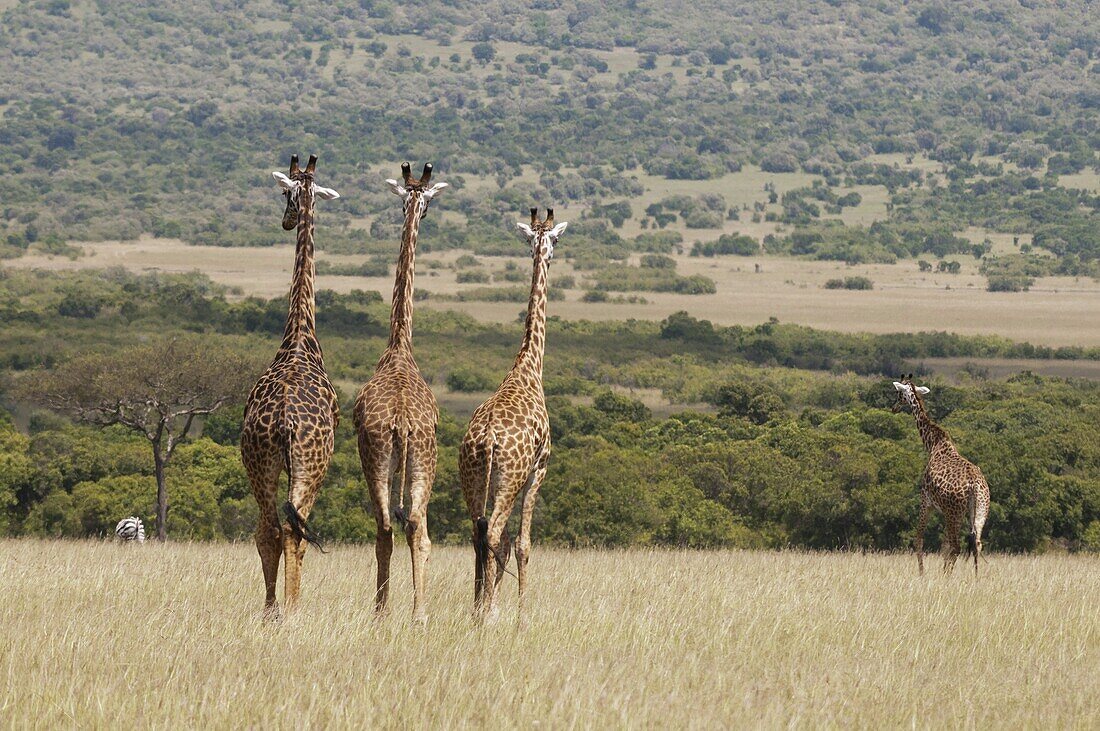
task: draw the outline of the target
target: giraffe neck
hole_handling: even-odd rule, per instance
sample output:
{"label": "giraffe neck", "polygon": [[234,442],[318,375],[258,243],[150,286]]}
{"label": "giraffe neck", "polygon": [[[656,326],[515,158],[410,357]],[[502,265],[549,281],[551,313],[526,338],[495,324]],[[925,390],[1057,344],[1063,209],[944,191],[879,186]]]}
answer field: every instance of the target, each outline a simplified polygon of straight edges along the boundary
{"label": "giraffe neck", "polygon": [[303,181],[299,199],[299,217],[297,231],[296,256],[290,294],[290,303],[281,351],[300,350],[320,354],[320,347],[316,338],[315,315],[314,207],[314,200],[312,188],[308,180]]}
{"label": "giraffe neck", "polygon": [[549,259],[537,254],[534,261],[530,298],[527,312],[524,337],[512,371],[524,372],[541,384],[545,338],[545,329]]}
{"label": "giraffe neck", "polygon": [[413,291],[415,251],[421,217],[421,205],[420,198],[411,198],[406,207],[400,251],[392,299],[389,348],[400,348],[411,349],[413,306]]}
{"label": "giraffe neck", "polygon": [[919,434],[926,450],[931,453],[936,445],[943,441],[949,441],[946,432],[934,422],[927,412],[922,402],[918,398],[913,408],[913,412],[916,419]]}

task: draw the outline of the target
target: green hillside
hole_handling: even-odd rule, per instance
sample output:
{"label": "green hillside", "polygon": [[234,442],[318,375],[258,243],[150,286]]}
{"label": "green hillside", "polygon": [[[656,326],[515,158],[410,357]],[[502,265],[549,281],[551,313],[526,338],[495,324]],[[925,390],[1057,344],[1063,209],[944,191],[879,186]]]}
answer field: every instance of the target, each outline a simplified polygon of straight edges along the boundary
{"label": "green hillside", "polygon": [[[840,227],[775,238],[768,248],[800,255],[862,260],[944,250],[943,237],[969,224],[1036,235],[1036,243],[1069,260],[1062,272],[1095,274],[1100,245],[1096,235],[1100,17],[1086,3],[976,2],[857,3],[707,2],[538,2],[529,7],[503,2],[332,2],[145,3],[50,0],[4,4],[0,35],[0,141],[13,153],[0,230],[9,257],[30,246],[61,249],[67,240],[128,239],[144,233],[218,245],[274,243],[272,198],[265,172],[285,165],[290,152],[320,153],[322,177],[346,197],[329,213],[322,245],[362,252],[395,224],[371,217],[390,209],[377,166],[405,159],[432,160],[458,191],[444,204],[459,216],[438,246],[490,247],[514,213],[539,200],[590,211],[592,240],[612,244],[624,214],[635,226],[667,226],[670,208],[645,211],[636,199],[662,178],[706,181],[752,165],[774,174],[813,173],[826,188],[778,202],[759,214],[799,227],[841,214],[838,186],[875,185],[890,199],[888,220],[875,229]],[[715,227],[702,210],[686,226]],[[758,203],[768,205],[768,193],[758,186]]]}

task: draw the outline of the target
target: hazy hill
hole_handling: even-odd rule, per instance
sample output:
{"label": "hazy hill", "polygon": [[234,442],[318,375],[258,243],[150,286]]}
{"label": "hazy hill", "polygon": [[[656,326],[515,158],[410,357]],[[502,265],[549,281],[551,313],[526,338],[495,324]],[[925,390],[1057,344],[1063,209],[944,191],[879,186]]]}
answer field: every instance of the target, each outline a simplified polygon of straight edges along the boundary
{"label": "hazy hill", "polygon": [[1100,18],[1086,2],[915,2],[907,4],[860,2],[660,2],[370,2],[4,2],[0,36],[0,138],[11,160],[0,229],[13,251],[54,234],[61,239],[128,238],[147,233],[217,244],[268,243],[275,238],[266,171],[285,164],[290,152],[319,152],[325,183],[352,193],[328,215],[329,241],[352,246],[368,237],[355,220],[390,205],[370,167],[382,161],[433,159],[463,193],[450,199],[472,225],[490,228],[534,199],[596,203],[635,196],[641,188],[624,170],[678,178],[709,178],[754,162],[774,171],[803,169],[825,175],[847,174],[874,152],[925,154],[948,165],[982,156],[1028,170],[1074,172],[1097,164]]}

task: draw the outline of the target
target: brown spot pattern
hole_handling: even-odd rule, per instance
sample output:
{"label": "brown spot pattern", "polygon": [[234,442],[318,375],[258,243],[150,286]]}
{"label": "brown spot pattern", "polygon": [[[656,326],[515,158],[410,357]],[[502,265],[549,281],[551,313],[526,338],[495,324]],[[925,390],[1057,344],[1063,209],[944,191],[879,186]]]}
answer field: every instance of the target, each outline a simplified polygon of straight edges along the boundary
{"label": "brown spot pattern", "polygon": [[916,536],[916,548],[919,572],[923,573],[923,541],[931,508],[942,512],[945,524],[944,557],[943,571],[948,574],[953,568],[960,553],[959,539],[961,527],[965,524],[970,532],[975,573],[982,550],[981,535],[989,513],[990,495],[988,484],[980,468],[961,456],[945,430],[935,423],[929,415],[910,376],[900,381],[911,388],[907,391],[899,391],[895,411],[907,406],[915,417],[920,435],[929,457],[922,478],[920,493],[920,512]]}
{"label": "brown spot pattern", "polygon": [[[533,275],[524,337],[513,366],[496,392],[474,412],[460,448],[459,459],[460,481],[471,519],[475,554],[474,612],[482,620],[491,613],[496,589],[508,564],[512,547],[507,525],[517,498],[521,501],[521,521],[515,544],[521,620],[531,544],[531,523],[538,492],[546,475],[551,448],[550,427],[545,402],[542,379],[549,258],[540,242],[553,226],[552,212],[541,223],[532,210]],[[488,520],[488,550],[485,556],[478,558],[479,520]]]}
{"label": "brown spot pattern", "polygon": [[298,202],[297,241],[289,310],[283,340],[273,361],[254,386],[246,402],[241,443],[242,458],[260,513],[255,540],[261,560],[266,592],[265,610],[269,617],[279,616],[275,594],[280,558],[285,558],[284,604],[291,609],[299,598],[301,569],[306,545],[280,517],[278,491],[281,472],[288,471],[288,500],[303,519],[307,521],[327,471],[334,448],[334,434],[339,418],[338,398],[325,370],[322,352],[315,333],[313,157],[305,171],[298,168],[296,155],[291,164],[290,178],[301,182]]}
{"label": "brown spot pattern", "polygon": [[428,203],[421,194],[430,177],[430,166],[419,183],[412,180],[405,166],[402,171],[410,194],[404,204],[405,220],[393,294],[389,343],[378,363],[374,374],[361,389],[354,406],[354,419],[361,462],[371,499],[377,526],[376,547],[377,573],[375,600],[376,612],[383,615],[387,610],[392,549],[391,498],[394,489],[403,512],[406,492],[410,501],[404,528],[411,555],[414,590],[413,616],[416,621],[426,621],[426,576],[431,547],[428,531],[427,510],[437,465],[436,431],[438,410],[434,396],[416,364],[411,345],[414,263],[419,224]]}

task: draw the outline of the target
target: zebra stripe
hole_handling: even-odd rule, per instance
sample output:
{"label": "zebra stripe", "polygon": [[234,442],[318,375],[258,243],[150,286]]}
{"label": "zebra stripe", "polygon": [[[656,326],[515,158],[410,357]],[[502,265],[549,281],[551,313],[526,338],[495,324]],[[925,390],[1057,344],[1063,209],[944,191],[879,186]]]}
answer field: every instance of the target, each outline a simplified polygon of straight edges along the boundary
{"label": "zebra stripe", "polygon": [[119,539],[125,541],[136,541],[139,543],[143,543],[145,539],[145,533],[143,524],[140,518],[133,516],[121,520],[117,525],[115,532]]}

